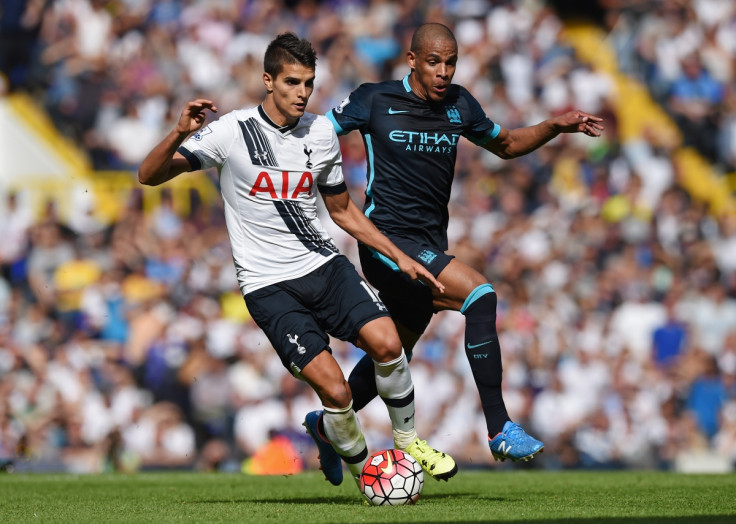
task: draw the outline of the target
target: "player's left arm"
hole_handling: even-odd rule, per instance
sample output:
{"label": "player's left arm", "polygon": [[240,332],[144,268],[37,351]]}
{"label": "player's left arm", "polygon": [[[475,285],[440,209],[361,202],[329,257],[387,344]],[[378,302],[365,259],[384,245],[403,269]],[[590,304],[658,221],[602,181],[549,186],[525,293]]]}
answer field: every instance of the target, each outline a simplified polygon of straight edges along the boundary
{"label": "player's left arm", "polygon": [[359,241],[388,257],[398,266],[400,270],[408,275],[414,280],[420,280],[440,292],[444,293],[444,286],[422,265],[408,256],[395,245],[389,238],[382,234],[368,218],[364,215],[351,198],[347,190],[339,193],[322,192],[322,197],[328,212],[333,220],[337,225]]}
{"label": "player's left arm", "polygon": [[532,126],[508,130],[503,127],[496,137],[483,145],[485,149],[504,159],[510,159],[525,155],[537,149],[562,133],[583,133],[592,137],[599,137],[604,129],[601,118],[578,110],[574,110],[564,114],[544,121]]}

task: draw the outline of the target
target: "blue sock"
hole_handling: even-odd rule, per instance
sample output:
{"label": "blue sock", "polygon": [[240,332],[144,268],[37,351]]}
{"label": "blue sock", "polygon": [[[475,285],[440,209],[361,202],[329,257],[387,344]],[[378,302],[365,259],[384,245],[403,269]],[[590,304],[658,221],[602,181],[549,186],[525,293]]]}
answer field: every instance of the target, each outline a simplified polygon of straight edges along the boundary
{"label": "blue sock", "polygon": [[496,313],[497,297],[491,285],[487,284],[476,289],[481,293],[472,292],[462,310],[466,318],[465,341],[465,350],[478,390],[490,438],[501,432],[505,423],[509,418],[503,399],[501,386],[502,380],[502,368],[501,353],[496,328]]}

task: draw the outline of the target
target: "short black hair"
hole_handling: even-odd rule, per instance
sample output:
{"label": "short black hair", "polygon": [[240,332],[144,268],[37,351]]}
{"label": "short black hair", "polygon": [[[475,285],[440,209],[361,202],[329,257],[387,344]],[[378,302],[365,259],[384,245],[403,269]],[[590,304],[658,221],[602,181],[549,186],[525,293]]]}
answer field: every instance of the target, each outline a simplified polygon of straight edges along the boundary
{"label": "short black hair", "polygon": [[457,42],[451,29],[443,24],[437,23],[425,23],[417,28],[412,37],[410,51],[417,53],[429,40],[447,40],[452,42],[457,46]]}
{"label": "short black hair", "polygon": [[300,64],[311,69],[315,69],[317,59],[315,50],[310,42],[305,39],[301,39],[292,32],[286,32],[278,35],[275,39],[271,41],[265,53],[264,60],[264,71],[275,78],[282,71],[284,64]]}

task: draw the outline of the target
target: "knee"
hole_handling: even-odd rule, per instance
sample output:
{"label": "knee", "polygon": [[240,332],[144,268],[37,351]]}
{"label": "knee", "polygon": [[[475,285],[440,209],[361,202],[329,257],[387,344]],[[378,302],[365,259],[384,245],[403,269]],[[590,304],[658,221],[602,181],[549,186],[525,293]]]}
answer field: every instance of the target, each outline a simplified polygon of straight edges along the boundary
{"label": "knee", "polygon": [[346,408],[350,403],[352,399],[352,396],[350,388],[346,380],[342,379],[331,383],[324,386],[318,391],[318,395],[325,406],[330,408],[341,409]]}
{"label": "knee", "polygon": [[357,344],[362,349],[374,360],[380,362],[387,362],[396,359],[401,355],[402,343],[395,326],[392,320],[388,317],[383,317],[367,324],[362,328],[358,336]]}
{"label": "knee", "polygon": [[481,316],[486,317],[490,316],[495,318],[497,305],[497,296],[494,289],[490,284],[486,283],[475,288],[467,297],[460,311],[468,318],[479,317]]}
{"label": "knee", "polygon": [[378,362],[388,362],[396,359],[400,357],[402,348],[401,340],[395,331],[386,331],[381,333],[372,340],[371,355],[370,355],[372,359]]}

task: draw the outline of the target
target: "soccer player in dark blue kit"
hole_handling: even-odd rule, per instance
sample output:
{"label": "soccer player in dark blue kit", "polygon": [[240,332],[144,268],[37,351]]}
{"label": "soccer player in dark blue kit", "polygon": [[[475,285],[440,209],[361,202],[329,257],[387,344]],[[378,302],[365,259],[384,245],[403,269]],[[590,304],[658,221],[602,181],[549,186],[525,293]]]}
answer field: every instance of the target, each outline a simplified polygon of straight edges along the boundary
{"label": "soccer player in dark blue kit", "polygon": [[[490,120],[474,97],[463,86],[451,84],[458,57],[458,47],[452,31],[442,24],[431,23],[420,26],[414,33],[407,59],[411,72],[402,80],[360,85],[337,107],[327,113],[339,136],[357,129],[362,134],[367,155],[367,181],[364,214],[408,255],[423,264],[446,288],[442,295],[403,276],[391,261],[364,245],[358,247],[364,276],[378,290],[396,325],[405,350],[408,356],[435,312],[446,309],[460,311],[466,318],[465,349],[480,396],[488,431],[489,446],[495,460],[527,461],[543,450],[543,443],[530,436],[517,424],[510,421],[501,391],[502,371],[501,353],[496,330],[496,294],[493,287],[482,274],[447,254],[448,205],[456,160],[457,143],[463,137],[504,159],[510,159],[530,153],[561,133],[581,132],[593,137],[600,136],[602,119],[580,111],[572,111],[529,127],[508,130]],[[349,378],[356,412],[377,396],[371,361],[364,359],[358,363]],[[331,467],[331,448],[319,441],[321,461],[326,476],[343,474]],[[318,414],[308,414],[314,423]]]}

